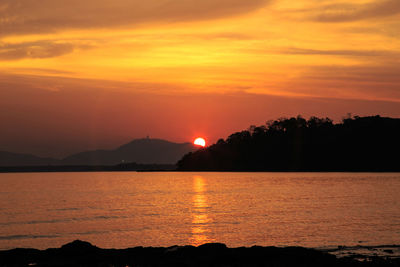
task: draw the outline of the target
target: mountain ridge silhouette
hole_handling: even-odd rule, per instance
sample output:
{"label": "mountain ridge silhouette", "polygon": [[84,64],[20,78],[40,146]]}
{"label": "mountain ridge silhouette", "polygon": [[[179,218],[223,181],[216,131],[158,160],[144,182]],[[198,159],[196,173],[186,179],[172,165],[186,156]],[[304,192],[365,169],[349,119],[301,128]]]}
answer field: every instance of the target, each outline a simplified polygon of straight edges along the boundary
{"label": "mountain ridge silhouette", "polygon": [[184,155],[197,149],[194,145],[188,142],[184,143],[176,143],[161,139],[140,138],[142,139],[135,139],[114,149],[107,150],[103,149],[84,151],[70,155],[62,159],[57,159],[49,157],[41,157],[30,154],[26,154],[3,151],[0,151],[0,166],[38,166],[57,165],[61,166],[78,165],[114,165],[124,163],[135,162],[141,164],[175,164]]}

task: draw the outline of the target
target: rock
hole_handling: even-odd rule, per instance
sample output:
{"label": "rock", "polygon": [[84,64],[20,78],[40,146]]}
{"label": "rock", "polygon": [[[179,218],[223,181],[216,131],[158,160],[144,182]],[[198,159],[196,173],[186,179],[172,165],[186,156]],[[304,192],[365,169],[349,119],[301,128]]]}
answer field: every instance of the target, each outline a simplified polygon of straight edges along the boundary
{"label": "rock", "polygon": [[66,253],[64,252],[71,253],[81,253],[94,252],[100,250],[98,247],[94,246],[88,242],[79,240],[76,240],[72,242],[64,245],[60,248],[60,251]]}
{"label": "rock", "polygon": [[292,267],[302,266],[315,267],[319,266],[334,267],[372,267],[377,266],[396,267],[400,266],[400,259],[388,259],[388,257],[375,257],[370,261],[361,262],[350,258],[338,259],[333,255],[313,249],[298,247],[288,247],[284,248],[255,246],[250,248],[243,247],[237,248],[227,248],[226,244],[216,243],[205,244],[197,247],[191,246],[176,246],[165,248],[140,247],[125,249],[101,249],[87,242],[76,240],[59,248],[43,250],[25,249],[17,249],[6,251],[0,251],[0,267],[7,266],[27,266],[34,263],[36,267],[45,266],[112,266],[181,267],[200,267],[204,266],[223,267],[269,266]]}
{"label": "rock", "polygon": [[228,247],[224,244],[220,243],[208,243],[198,246],[199,249],[216,250],[226,249]]}

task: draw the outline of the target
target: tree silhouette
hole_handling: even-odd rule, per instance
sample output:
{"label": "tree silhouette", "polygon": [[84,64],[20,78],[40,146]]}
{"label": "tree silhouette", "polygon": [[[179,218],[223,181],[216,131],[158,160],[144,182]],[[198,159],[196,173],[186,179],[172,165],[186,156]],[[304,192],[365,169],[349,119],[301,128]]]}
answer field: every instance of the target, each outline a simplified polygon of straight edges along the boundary
{"label": "tree silhouette", "polygon": [[274,121],[269,121],[263,126],[250,126],[248,130],[235,133],[229,136],[226,140],[221,139],[215,144],[186,155],[177,163],[178,170],[217,171],[400,171],[400,163],[398,154],[400,150],[400,119],[384,118],[379,116],[361,117],[348,115],[341,123],[335,124],[328,118],[311,117],[308,121],[300,116],[289,118],[280,118]]}

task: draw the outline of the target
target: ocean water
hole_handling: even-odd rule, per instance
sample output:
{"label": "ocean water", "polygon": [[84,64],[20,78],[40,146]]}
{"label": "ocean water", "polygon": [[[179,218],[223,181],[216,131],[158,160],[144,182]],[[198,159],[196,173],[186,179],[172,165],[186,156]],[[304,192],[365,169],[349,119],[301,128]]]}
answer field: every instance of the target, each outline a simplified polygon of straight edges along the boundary
{"label": "ocean water", "polygon": [[18,247],[46,248],[57,247],[76,239],[84,240],[103,248],[124,248],[138,246],[198,245],[209,242],[222,242],[231,247],[259,245],[272,246],[334,247],[340,245],[352,246],[361,245],[366,246],[400,244],[400,173],[186,173],[164,172],[151,173],[143,172],[99,173],[32,173],[0,174],[0,250]]}

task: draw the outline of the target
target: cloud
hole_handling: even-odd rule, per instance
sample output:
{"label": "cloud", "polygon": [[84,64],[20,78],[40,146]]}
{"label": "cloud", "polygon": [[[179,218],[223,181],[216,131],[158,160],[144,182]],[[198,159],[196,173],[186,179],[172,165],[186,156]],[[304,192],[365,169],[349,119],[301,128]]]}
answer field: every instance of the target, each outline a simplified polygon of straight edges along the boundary
{"label": "cloud", "polygon": [[135,94],[147,93],[148,94],[174,94],[177,92],[182,92],[184,88],[178,85],[159,82],[131,82],[115,81],[103,79],[97,79],[75,78],[69,77],[70,72],[59,71],[50,69],[32,69],[26,68],[25,71],[28,71],[32,74],[15,74],[10,71],[8,72],[0,70],[0,88],[30,88],[31,90],[35,89],[41,91],[59,91],[63,93],[68,92],[83,92],[89,94],[94,91],[129,92],[135,92]]}
{"label": "cloud", "polygon": [[352,49],[346,50],[347,49],[339,50],[324,50],[316,49],[298,48],[295,47],[291,48],[286,48],[279,51],[284,54],[301,55],[321,55],[334,56],[367,57],[391,57],[393,60],[393,57],[399,57],[400,53],[396,51],[380,50],[350,50]]}
{"label": "cloud", "polygon": [[346,99],[356,99],[373,100],[388,101],[400,103],[400,67],[394,63],[389,63],[385,64],[366,66],[361,65],[347,66],[314,66],[304,70],[301,75],[288,81],[284,86],[288,91],[296,93],[301,93],[306,95],[324,97],[334,97]]}
{"label": "cloud", "polygon": [[17,60],[27,58],[50,58],[59,56],[67,54],[73,52],[75,48],[75,45],[68,43],[61,43],[49,41],[39,41],[37,42],[31,42],[15,44],[5,44],[0,43],[0,60],[4,61],[9,60]]}
{"label": "cloud", "polygon": [[140,0],[88,0],[84,1],[80,0],[41,0],[39,4],[36,0],[3,0],[0,7],[0,23],[1,31],[0,35],[23,34],[55,32],[60,30],[69,29],[104,28],[119,26],[130,26],[140,24],[157,22],[162,23],[213,19],[228,16],[237,15],[253,11],[267,4],[271,0],[204,0],[200,1],[196,0]]}
{"label": "cloud", "polygon": [[379,35],[396,39],[400,39],[400,23],[399,21],[393,22],[395,21],[391,21],[384,24],[384,25],[376,23],[375,24],[368,27],[363,27],[359,25],[358,26],[350,27],[346,27],[345,31],[352,34],[359,34],[363,35],[366,34],[370,34]]}
{"label": "cloud", "polygon": [[342,4],[326,5],[321,8],[317,9],[317,14],[311,15],[312,19],[319,22],[347,22],[375,18],[379,18],[391,16],[398,15],[400,14],[400,0],[378,0],[378,1],[365,4]]}
{"label": "cloud", "polygon": [[298,66],[295,74],[279,81],[271,83],[265,81],[250,89],[245,91],[249,93],[265,94],[282,95],[280,96],[311,98],[329,98],[377,101],[385,101],[400,104],[400,67],[396,61],[390,62],[383,61],[379,63],[375,60],[373,65],[363,65],[359,64],[355,65],[328,65]]}
{"label": "cloud", "polygon": [[393,85],[393,88],[397,88],[396,91],[400,95],[400,66],[397,64],[385,64],[387,65],[365,66],[322,66],[316,67],[309,71],[307,75],[303,77],[307,79],[330,80],[346,82],[360,82],[365,84],[369,83],[377,88],[377,90],[381,90],[383,86],[376,87],[376,84],[387,85]]}

